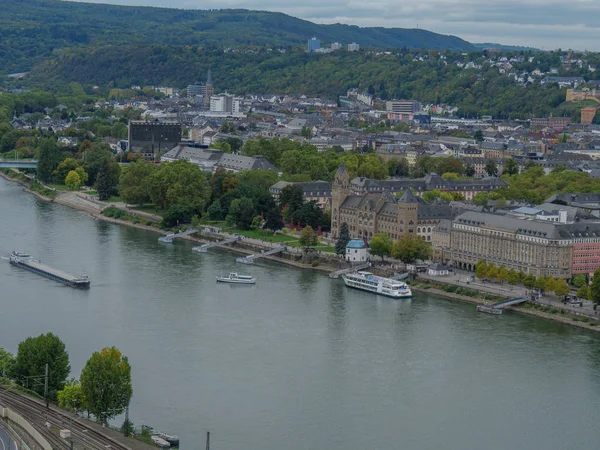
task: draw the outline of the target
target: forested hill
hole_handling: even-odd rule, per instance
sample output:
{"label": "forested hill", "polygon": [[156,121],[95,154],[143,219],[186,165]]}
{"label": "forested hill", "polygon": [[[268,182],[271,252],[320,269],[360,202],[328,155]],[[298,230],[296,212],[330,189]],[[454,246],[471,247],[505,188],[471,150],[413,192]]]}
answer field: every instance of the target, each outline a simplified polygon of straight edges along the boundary
{"label": "forested hill", "polygon": [[316,36],[324,43],[340,42],[346,44],[354,41],[365,47],[388,48],[413,48],[467,50],[475,49],[471,44],[457,37],[442,35],[419,29],[379,28],[363,28],[341,24],[321,25],[279,13],[243,10],[186,10],[163,8],[123,6],[71,2],[55,0],[2,0],[0,19],[0,73],[9,73],[30,70],[35,64],[48,57],[57,49],[72,47],[135,44],[154,44],[204,46],[235,46],[239,45],[276,46],[293,46],[304,45],[307,39]]}

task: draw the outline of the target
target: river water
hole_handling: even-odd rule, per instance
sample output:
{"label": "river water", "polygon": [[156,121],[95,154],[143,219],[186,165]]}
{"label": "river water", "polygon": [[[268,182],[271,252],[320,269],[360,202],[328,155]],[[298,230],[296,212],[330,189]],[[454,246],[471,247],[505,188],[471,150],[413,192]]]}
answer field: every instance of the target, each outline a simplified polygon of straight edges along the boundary
{"label": "river water", "polygon": [[[600,337],[565,326],[509,313],[499,318],[475,313],[475,307],[418,293],[411,301],[392,300],[344,288],[343,282],[315,273],[264,262],[241,267],[235,263],[235,254],[213,249],[202,255],[192,252],[190,243],[159,244],[155,234],[94,220],[86,214],[58,205],[45,203],[24,192],[20,186],[0,179],[0,252],[6,256],[12,249],[26,251],[52,266],[78,274],[86,272],[93,282],[89,292],[71,289],[0,261],[0,346],[15,353],[20,340],[52,330],[64,340],[70,355],[73,376],[77,376],[92,352],[113,344],[130,358],[134,393],[130,415],[136,425],[149,424],[182,438],[182,449],[204,449],[204,433],[211,430],[212,448],[227,450],[382,449],[580,449],[597,447],[600,410]],[[256,286],[216,285],[214,276],[234,268],[259,277]]]}

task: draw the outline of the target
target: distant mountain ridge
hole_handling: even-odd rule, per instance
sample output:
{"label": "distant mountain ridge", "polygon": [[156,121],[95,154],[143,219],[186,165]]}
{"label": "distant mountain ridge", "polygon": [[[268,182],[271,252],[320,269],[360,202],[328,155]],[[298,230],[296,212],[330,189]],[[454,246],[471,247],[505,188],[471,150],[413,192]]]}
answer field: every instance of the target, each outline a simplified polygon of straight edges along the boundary
{"label": "distant mountain ridge", "polygon": [[321,25],[280,13],[239,9],[211,10],[189,10],[71,2],[56,0],[2,0],[2,13],[0,17],[0,72],[8,73],[24,71],[52,55],[55,50],[73,47],[144,44],[207,46],[236,46],[245,45],[268,46],[296,46],[305,44],[306,40],[315,36],[325,43],[339,42],[345,44],[355,42],[364,47],[389,48],[422,48],[427,49],[476,50],[472,44],[455,36],[444,35],[420,29],[384,28],[379,27],[365,28],[341,24]]}

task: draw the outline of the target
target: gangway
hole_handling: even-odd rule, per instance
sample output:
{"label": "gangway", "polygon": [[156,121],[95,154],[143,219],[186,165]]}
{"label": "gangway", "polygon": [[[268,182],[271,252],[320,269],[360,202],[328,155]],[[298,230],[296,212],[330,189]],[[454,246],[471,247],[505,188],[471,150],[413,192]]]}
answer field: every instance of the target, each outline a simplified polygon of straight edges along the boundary
{"label": "gangway", "polygon": [[408,278],[410,275],[407,271],[406,273],[398,274],[397,273],[392,277],[391,278],[392,280],[396,280],[400,281]]}
{"label": "gangway", "polygon": [[237,241],[240,240],[240,236],[236,236],[231,238],[220,241],[217,241],[193,247],[192,250],[195,251],[202,253],[206,253],[208,249],[214,247],[229,244]]}
{"label": "gangway", "polygon": [[329,275],[330,278],[334,278],[336,279],[340,277],[341,275],[368,268],[371,264],[370,262],[366,262],[361,264],[350,267],[351,268],[342,269],[332,272]]}
{"label": "gangway", "polygon": [[518,297],[499,302],[492,305],[477,305],[477,311],[498,315],[502,313],[503,308],[522,303],[529,301],[529,299],[524,297]]}
{"label": "gangway", "polygon": [[159,243],[160,242],[167,243],[172,243],[173,239],[178,238],[179,238],[193,234],[199,231],[198,230],[193,228],[192,228],[185,231],[176,233],[171,233],[165,236],[162,236],[158,238]]}
{"label": "gangway", "polygon": [[257,259],[282,252],[285,250],[286,246],[282,246],[266,251],[264,251],[244,257],[240,257],[235,260],[241,263],[247,264],[251,264]]}

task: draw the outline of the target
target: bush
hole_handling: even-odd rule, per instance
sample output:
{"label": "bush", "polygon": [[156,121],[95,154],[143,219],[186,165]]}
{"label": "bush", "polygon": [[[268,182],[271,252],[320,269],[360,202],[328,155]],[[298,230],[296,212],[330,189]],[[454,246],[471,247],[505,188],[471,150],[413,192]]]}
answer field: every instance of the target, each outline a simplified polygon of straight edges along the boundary
{"label": "bush", "polygon": [[149,220],[148,219],[145,223],[146,226],[152,226],[153,224],[153,222]]}
{"label": "bush", "polygon": [[113,207],[111,207],[113,206],[105,208],[101,213],[107,217],[118,219],[124,218],[125,214],[126,215],[124,211],[120,210],[119,208]]}
{"label": "bush", "polygon": [[162,220],[163,224],[167,227],[172,227],[181,224],[186,223],[190,223],[194,215],[195,215],[199,212],[196,205],[189,203],[176,204],[171,206],[164,215]]}
{"label": "bush", "polygon": [[312,267],[316,267],[318,266],[320,262],[318,258],[312,260],[311,265]]}
{"label": "bush", "polygon": [[141,222],[140,221],[139,218],[135,217],[133,217],[131,221],[133,224],[137,224]]}

